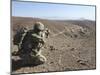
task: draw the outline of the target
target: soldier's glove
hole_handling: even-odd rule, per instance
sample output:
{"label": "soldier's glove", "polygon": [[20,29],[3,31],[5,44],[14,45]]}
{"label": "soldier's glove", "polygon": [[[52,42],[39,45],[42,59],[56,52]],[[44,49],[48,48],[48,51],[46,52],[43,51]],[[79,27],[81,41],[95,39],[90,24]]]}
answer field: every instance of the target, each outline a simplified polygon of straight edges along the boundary
{"label": "soldier's glove", "polygon": [[40,43],[45,44],[45,41],[41,38],[39,41]]}

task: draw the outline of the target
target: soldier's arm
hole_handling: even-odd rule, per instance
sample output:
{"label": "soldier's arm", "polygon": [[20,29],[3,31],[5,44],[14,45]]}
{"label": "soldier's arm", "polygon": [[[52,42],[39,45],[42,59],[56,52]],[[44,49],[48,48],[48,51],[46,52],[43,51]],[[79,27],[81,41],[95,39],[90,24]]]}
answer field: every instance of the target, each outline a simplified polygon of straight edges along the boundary
{"label": "soldier's arm", "polygon": [[41,37],[40,36],[36,34],[32,34],[32,36],[37,38],[39,39],[43,38]]}
{"label": "soldier's arm", "polygon": [[36,34],[32,34],[32,36],[38,38],[40,42],[41,40],[41,42],[44,41],[43,37],[40,36]]}

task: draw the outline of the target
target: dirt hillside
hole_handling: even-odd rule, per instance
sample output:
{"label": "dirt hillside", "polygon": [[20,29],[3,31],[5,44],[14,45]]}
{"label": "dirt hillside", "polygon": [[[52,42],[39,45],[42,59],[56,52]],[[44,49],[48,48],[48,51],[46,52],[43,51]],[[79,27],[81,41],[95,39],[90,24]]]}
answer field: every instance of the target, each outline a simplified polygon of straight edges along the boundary
{"label": "dirt hillside", "polygon": [[[11,24],[12,30],[11,28],[12,34],[12,38],[11,38],[13,41],[13,37],[18,30],[22,27],[26,27],[28,30],[32,28],[35,22],[38,21],[42,22],[50,31],[50,35],[48,39],[47,40],[45,47],[43,49],[42,54],[47,58],[47,62],[44,64],[36,66],[29,66],[19,67],[18,64],[14,64],[15,66],[12,71],[12,73],[27,73],[44,72],[61,71],[81,70],[88,69],[95,69],[96,65],[95,56],[96,51],[95,46],[96,45],[95,42],[96,42],[95,37],[95,21],[85,20],[48,20],[36,18],[26,17],[12,17],[12,26]],[[11,51],[13,54],[13,52],[18,50],[17,46],[15,44],[14,46],[12,41],[12,45]],[[12,54],[12,59],[14,57]],[[14,59],[16,59],[15,57]],[[13,65],[13,63],[11,64]]]}

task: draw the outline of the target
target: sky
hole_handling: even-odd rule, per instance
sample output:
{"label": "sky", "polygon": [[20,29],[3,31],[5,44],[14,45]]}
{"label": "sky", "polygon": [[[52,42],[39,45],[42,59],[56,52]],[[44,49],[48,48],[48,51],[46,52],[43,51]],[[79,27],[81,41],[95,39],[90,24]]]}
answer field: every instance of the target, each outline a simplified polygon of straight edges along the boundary
{"label": "sky", "polygon": [[12,1],[12,16],[28,17],[32,17],[45,19],[49,19],[62,20],[71,19],[73,20],[78,19],[82,19],[95,20],[95,6],[89,6],[81,5],[77,5],[61,4],[48,3],[44,3],[28,2],[24,2],[16,1]]}

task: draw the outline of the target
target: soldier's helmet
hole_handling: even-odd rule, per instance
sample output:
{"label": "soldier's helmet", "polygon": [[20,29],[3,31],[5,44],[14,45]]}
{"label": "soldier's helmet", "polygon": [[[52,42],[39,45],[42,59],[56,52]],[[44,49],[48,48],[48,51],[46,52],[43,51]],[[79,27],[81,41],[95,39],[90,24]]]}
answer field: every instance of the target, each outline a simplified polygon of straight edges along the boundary
{"label": "soldier's helmet", "polygon": [[34,29],[36,29],[42,31],[45,29],[44,24],[40,22],[36,22],[34,25]]}

